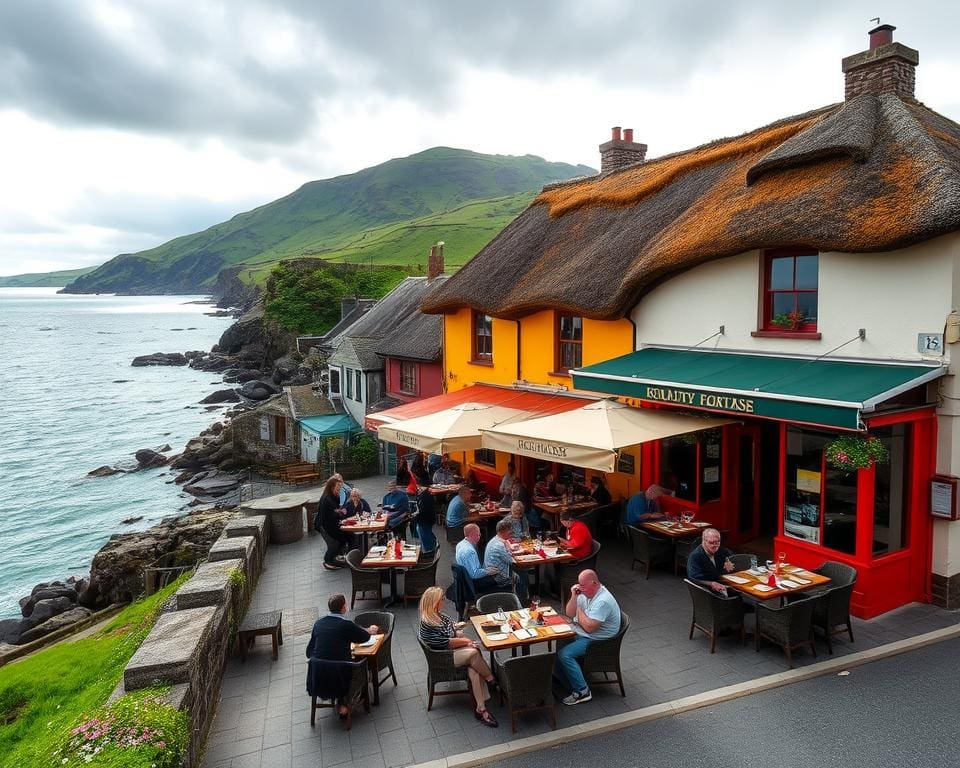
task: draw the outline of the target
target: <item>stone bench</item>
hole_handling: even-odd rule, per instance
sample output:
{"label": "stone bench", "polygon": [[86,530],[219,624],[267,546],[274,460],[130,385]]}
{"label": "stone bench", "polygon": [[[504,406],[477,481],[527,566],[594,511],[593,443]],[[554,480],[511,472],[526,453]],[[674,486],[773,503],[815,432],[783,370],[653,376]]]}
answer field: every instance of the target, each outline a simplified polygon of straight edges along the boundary
{"label": "stone bench", "polygon": [[238,631],[238,644],[242,661],[246,661],[247,648],[252,646],[257,636],[268,635],[272,638],[272,657],[275,662],[278,658],[278,647],[283,644],[282,631],[282,611],[276,610],[265,613],[248,615],[244,620]]}

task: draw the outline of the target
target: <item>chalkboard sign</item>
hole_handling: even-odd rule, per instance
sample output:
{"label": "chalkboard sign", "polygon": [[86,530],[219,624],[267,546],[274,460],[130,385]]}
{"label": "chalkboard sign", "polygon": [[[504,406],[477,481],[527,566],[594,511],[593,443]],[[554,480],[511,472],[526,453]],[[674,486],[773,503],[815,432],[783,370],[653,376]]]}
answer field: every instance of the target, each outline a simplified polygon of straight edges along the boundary
{"label": "chalkboard sign", "polygon": [[634,474],[636,469],[635,462],[635,457],[631,454],[621,452],[618,456],[617,469],[618,472],[626,474]]}

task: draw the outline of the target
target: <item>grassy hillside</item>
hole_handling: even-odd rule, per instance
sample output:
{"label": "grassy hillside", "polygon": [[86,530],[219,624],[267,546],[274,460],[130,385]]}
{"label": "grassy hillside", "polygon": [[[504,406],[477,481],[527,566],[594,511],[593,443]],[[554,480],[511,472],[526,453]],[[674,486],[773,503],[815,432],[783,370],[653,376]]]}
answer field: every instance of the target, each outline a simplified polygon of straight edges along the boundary
{"label": "grassy hillside", "polygon": [[59,287],[67,285],[82,276],[94,271],[97,267],[93,266],[80,269],[67,270],[45,273],[31,273],[9,276],[0,276],[0,287]]}
{"label": "grassy hillside", "polygon": [[453,263],[463,263],[504,226],[544,184],[593,172],[588,167],[548,162],[536,156],[496,156],[449,148],[436,148],[395,160],[353,174],[308,183],[290,195],[195,234],[183,236],[150,250],[119,256],[70,284],[68,292],[187,292],[209,289],[222,267],[250,264],[252,271],[242,279],[263,280],[261,267],[285,259],[309,256],[344,260],[416,265],[425,260],[429,244],[444,239]]}

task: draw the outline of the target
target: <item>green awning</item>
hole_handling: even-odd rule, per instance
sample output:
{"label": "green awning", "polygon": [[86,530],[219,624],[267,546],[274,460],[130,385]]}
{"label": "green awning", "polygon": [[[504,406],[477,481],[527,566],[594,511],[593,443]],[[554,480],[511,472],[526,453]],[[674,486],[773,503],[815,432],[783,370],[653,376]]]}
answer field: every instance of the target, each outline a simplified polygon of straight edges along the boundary
{"label": "green awning", "polygon": [[945,366],[862,362],[670,349],[650,347],[614,359],[571,371],[574,388],[716,412],[756,416],[849,429],[862,429],[861,414],[873,412],[878,404],[948,373]]}
{"label": "green awning", "polygon": [[349,414],[332,414],[328,415],[300,418],[299,422],[302,428],[309,431],[322,436],[359,432],[360,428]]}

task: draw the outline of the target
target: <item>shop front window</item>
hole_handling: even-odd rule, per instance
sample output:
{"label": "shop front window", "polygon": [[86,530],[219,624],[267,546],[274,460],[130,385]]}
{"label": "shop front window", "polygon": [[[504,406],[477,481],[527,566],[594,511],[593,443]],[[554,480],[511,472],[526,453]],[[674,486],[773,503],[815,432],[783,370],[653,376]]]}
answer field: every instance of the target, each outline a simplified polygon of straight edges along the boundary
{"label": "shop front window", "polygon": [[872,434],[881,440],[887,449],[890,457],[889,463],[875,466],[875,474],[873,552],[874,556],[892,553],[907,546],[908,514],[908,488],[909,424],[897,424],[870,430]]}
{"label": "shop front window", "polygon": [[852,555],[856,552],[856,516],[858,471],[844,473],[827,465],[825,475],[823,538],[823,545],[831,549]]}
{"label": "shop front window", "polygon": [[823,450],[828,441],[827,434],[806,431],[793,427],[787,427],[784,532],[786,536],[820,544],[821,536]]}
{"label": "shop front window", "polygon": [[720,499],[722,492],[722,429],[712,429],[697,433],[691,433],[661,440],[661,475],[660,484],[673,490],[678,498],[701,504]]}

